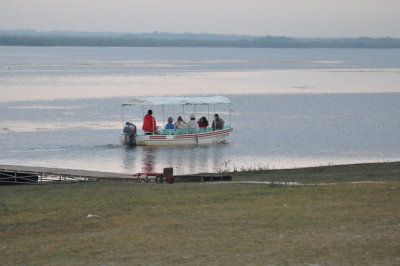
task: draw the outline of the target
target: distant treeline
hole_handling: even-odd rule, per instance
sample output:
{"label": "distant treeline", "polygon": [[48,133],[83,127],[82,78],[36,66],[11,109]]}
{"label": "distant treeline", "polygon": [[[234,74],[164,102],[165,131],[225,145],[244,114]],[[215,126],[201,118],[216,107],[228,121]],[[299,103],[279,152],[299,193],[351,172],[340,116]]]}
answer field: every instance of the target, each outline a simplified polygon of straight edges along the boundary
{"label": "distant treeline", "polygon": [[111,46],[118,47],[226,47],[271,48],[400,48],[400,39],[390,38],[372,38],[368,37],[350,38],[295,38],[270,36],[260,37],[229,35],[205,34],[191,34],[155,33],[129,34],[105,33],[60,32],[47,32],[43,33],[34,31],[33,32],[17,31],[0,31],[0,45],[7,46],[96,46],[107,47]]}

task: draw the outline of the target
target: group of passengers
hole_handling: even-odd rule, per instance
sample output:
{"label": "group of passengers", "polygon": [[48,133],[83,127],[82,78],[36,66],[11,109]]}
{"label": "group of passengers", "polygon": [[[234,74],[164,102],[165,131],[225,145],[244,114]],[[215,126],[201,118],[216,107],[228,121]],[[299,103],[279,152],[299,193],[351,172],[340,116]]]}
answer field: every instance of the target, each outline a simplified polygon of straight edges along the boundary
{"label": "group of passengers", "polygon": [[[197,122],[195,119],[195,114],[190,114],[190,119],[187,123],[183,120],[182,116],[178,116],[177,120],[174,124],[172,116],[168,118],[168,122],[165,126],[165,129],[173,130],[176,129],[192,129],[194,132],[205,131],[209,124],[207,118],[203,116]],[[156,121],[152,114],[153,114],[152,110],[150,109],[143,119],[143,124],[142,128],[145,134],[152,134],[157,133]],[[223,129],[224,125],[224,120],[220,118],[218,114],[214,114],[214,119],[211,126],[213,130],[219,130]]]}

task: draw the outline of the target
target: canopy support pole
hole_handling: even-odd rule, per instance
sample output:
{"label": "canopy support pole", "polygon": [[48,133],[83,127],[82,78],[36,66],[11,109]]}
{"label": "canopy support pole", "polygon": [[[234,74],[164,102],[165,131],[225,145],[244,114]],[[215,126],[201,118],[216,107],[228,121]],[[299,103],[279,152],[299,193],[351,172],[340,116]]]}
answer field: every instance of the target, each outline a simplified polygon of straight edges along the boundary
{"label": "canopy support pole", "polygon": [[210,124],[210,107],[211,106],[207,105],[208,109],[208,117],[207,117]]}
{"label": "canopy support pole", "polygon": [[164,109],[164,105],[162,105],[162,109],[163,119],[163,123],[165,126],[165,120]]}
{"label": "canopy support pole", "polygon": [[229,107],[229,126],[232,126],[232,105],[230,102]]}
{"label": "canopy support pole", "polygon": [[124,127],[125,120],[124,117],[124,113],[123,106],[121,106],[122,120],[122,127]]}

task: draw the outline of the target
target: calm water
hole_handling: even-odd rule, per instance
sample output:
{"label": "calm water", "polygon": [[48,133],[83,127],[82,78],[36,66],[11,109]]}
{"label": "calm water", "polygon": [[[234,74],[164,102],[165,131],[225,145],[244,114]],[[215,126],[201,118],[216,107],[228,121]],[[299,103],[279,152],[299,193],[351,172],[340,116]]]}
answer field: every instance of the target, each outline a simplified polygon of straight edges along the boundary
{"label": "calm water", "polygon": [[[400,50],[304,49],[159,48],[64,48],[0,47],[0,163],[124,172],[157,171],[170,165],[180,174],[248,167],[284,168],[326,164],[400,160]],[[122,125],[120,104],[127,98],[144,95],[206,95],[227,94],[232,100],[234,108],[232,119],[235,130],[227,145],[195,147],[142,147],[126,148],[119,145],[118,140]],[[129,120],[133,120],[135,114],[128,113]],[[228,120],[222,107],[219,112]],[[154,108],[157,115],[162,112]]]}

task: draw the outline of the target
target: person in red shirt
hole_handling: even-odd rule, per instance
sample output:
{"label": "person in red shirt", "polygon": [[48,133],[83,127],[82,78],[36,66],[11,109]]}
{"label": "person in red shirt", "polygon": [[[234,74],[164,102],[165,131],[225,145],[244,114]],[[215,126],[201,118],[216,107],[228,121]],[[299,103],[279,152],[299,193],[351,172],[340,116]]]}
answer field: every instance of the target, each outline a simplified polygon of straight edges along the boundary
{"label": "person in red shirt", "polygon": [[207,128],[209,124],[207,118],[206,120],[206,116],[205,118],[204,116],[200,118],[198,122],[199,127],[202,128]]}
{"label": "person in red shirt", "polygon": [[145,134],[152,134],[156,133],[156,121],[154,117],[152,115],[153,113],[151,109],[150,109],[146,115],[144,116],[143,120],[143,124],[142,128]]}

